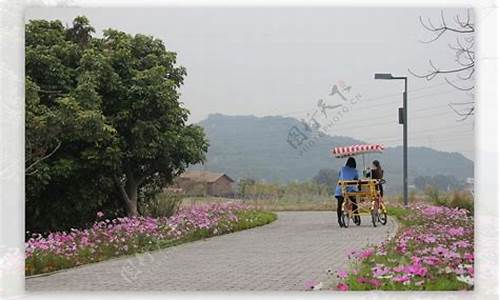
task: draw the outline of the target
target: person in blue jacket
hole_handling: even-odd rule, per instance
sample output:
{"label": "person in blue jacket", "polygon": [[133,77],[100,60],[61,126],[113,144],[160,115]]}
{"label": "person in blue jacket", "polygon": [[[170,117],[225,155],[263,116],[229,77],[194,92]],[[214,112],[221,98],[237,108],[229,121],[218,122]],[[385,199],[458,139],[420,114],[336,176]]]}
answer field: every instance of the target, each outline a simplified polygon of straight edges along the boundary
{"label": "person in blue jacket", "polygon": [[[353,157],[349,157],[345,165],[339,172],[338,179],[341,180],[358,180],[359,178],[358,170],[356,168],[356,162]],[[340,185],[337,183],[335,194],[335,198],[338,200],[337,207],[337,212],[338,222],[340,227],[345,227],[344,223],[343,223],[341,218],[342,212],[341,208],[344,200],[341,189]],[[355,213],[355,218],[361,218],[357,213],[356,197],[351,197],[351,201],[353,202],[353,210]],[[357,191],[357,186],[348,186],[346,191],[353,192]]]}

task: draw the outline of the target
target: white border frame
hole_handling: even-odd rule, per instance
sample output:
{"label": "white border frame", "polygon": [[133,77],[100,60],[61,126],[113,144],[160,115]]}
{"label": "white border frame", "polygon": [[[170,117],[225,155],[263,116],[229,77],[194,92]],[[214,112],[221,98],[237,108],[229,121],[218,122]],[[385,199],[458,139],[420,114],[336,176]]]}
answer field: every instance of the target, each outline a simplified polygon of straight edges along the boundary
{"label": "white border frame", "polygon": [[[308,293],[308,297],[339,297],[369,299],[403,298],[416,299],[426,298],[457,299],[467,298],[496,299],[498,295],[498,271],[499,261],[498,252],[499,222],[498,171],[500,167],[498,159],[499,114],[498,95],[498,19],[497,0],[408,1],[404,3],[397,1],[337,1],[261,0],[251,1],[247,0],[237,1],[169,0],[165,1],[145,0],[141,1],[85,0],[0,0],[0,138],[0,267],[4,263],[5,253],[18,254],[18,267],[8,271],[0,269],[0,297],[66,298],[69,294],[24,294],[24,262],[22,256],[24,249],[24,8],[36,6],[65,7],[153,6],[322,6],[465,6],[474,7],[480,25],[478,35],[480,59],[478,63],[477,90],[476,136],[475,155],[475,176],[476,204],[475,208],[476,274],[476,283],[474,292],[451,292],[429,293],[408,292],[382,293],[377,292],[333,294],[317,293]],[[264,298],[283,295],[283,293],[182,293],[149,294],[145,292],[131,295],[103,293],[71,295],[71,298],[87,298],[96,296],[109,298],[154,297],[167,295],[174,298],[232,298],[237,295],[243,298],[255,297]],[[299,299],[306,295],[302,293],[287,293],[286,296]]]}

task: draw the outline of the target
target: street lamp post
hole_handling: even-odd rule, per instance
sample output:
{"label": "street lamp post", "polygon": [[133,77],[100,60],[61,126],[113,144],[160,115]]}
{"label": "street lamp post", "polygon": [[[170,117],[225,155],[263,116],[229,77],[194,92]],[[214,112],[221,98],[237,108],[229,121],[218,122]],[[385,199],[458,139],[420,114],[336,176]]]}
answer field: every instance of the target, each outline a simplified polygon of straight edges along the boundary
{"label": "street lamp post", "polygon": [[396,77],[391,74],[385,73],[376,73],[374,76],[375,79],[392,80],[404,80],[403,104],[403,108],[399,110],[399,123],[403,125],[403,197],[404,205],[407,206],[408,204],[408,189],[407,156],[407,129],[408,125],[407,110],[407,77]]}

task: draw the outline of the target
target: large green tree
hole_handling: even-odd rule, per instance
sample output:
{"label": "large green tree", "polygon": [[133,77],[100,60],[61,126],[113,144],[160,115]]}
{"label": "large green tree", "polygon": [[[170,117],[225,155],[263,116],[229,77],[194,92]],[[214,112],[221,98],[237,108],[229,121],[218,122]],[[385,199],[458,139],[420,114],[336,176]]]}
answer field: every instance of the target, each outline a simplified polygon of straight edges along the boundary
{"label": "large green tree", "polygon": [[189,112],[179,101],[179,89],[186,74],[186,70],[176,64],[176,54],[167,50],[161,40],[139,34],[133,36],[113,29],[105,30],[102,38],[92,37],[94,30],[85,17],[76,17],[71,27],[66,28],[58,21],[32,20],[26,26],[26,156],[27,212],[28,228],[39,230],[79,225],[89,219],[96,209],[106,208],[122,210],[130,216],[137,215],[140,195],[151,195],[158,191],[189,165],[204,161],[208,143],[201,127],[186,124]]}

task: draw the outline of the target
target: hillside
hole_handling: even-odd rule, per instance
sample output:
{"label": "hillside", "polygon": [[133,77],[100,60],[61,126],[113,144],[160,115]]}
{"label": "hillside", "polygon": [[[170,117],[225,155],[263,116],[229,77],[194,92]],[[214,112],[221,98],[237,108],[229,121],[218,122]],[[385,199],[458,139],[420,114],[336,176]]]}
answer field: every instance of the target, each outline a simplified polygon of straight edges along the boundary
{"label": "hillside", "polygon": [[[281,117],[229,116],[218,114],[212,114],[206,119],[199,123],[205,130],[210,142],[207,160],[204,166],[196,165],[193,169],[203,169],[226,173],[234,179],[249,178],[278,182],[310,180],[322,168],[330,168],[337,169],[344,164],[344,159],[335,159],[329,152],[331,147],[365,143],[362,141],[342,136],[323,136],[318,142],[302,155],[287,142],[288,131],[294,126],[303,128],[302,124],[294,118]],[[409,183],[413,183],[413,178],[420,175],[452,175],[459,179],[473,176],[473,162],[460,154],[444,152],[424,147],[410,147],[408,155],[409,159]],[[402,147],[389,147],[381,154],[371,154],[366,156],[367,166],[372,159],[379,159],[383,165],[390,190],[397,190],[401,188],[402,168]],[[358,164],[362,170],[362,158],[358,157]]]}

